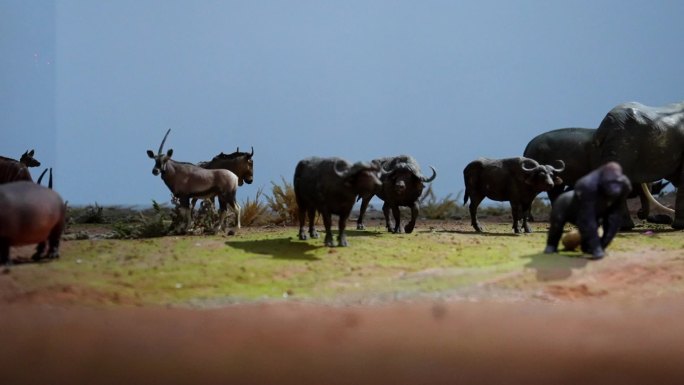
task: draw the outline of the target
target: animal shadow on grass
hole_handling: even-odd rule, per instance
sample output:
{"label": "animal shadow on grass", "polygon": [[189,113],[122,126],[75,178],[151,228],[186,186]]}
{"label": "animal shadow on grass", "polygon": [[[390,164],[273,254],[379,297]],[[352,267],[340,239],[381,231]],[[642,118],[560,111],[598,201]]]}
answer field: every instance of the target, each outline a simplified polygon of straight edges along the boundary
{"label": "animal shadow on grass", "polygon": [[580,269],[585,267],[589,261],[588,259],[578,252],[562,251],[561,253],[547,254],[542,252],[520,257],[531,261],[524,266],[527,268],[531,268],[535,270],[537,280],[543,282],[561,280],[569,278],[572,274],[572,269]]}
{"label": "animal shadow on grass", "polygon": [[307,242],[295,241],[290,237],[283,238],[244,241],[238,240],[228,242],[229,246],[249,252],[257,254],[268,255],[276,259],[301,260],[314,261],[321,259],[309,253],[323,246],[322,242],[320,246],[311,244]]}
{"label": "animal shadow on grass", "polygon": [[[445,229],[443,230],[436,230],[436,232],[449,233],[480,236],[489,237],[495,237],[493,236],[500,237],[498,236],[515,237],[524,236],[526,233],[515,234],[512,230],[505,232],[489,232],[486,230],[483,232],[478,232],[473,229],[471,230],[457,230]],[[431,230],[426,230],[423,232],[431,232]],[[531,234],[535,233],[537,231],[533,231]]]}

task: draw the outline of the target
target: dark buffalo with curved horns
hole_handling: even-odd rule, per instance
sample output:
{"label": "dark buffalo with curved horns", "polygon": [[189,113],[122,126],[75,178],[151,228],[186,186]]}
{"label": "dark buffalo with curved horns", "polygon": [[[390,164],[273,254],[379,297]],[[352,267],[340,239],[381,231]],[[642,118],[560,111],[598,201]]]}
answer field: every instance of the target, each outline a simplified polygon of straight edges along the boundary
{"label": "dark buffalo with curved horns", "polygon": [[326,233],[325,240],[325,246],[333,247],[332,224],[332,214],[339,215],[339,229],[338,242],[339,246],[348,246],[345,231],[347,221],[357,196],[374,192],[382,185],[378,177],[379,167],[365,162],[358,162],[353,165],[340,158],[324,158],[312,157],[300,161],[296,166],[293,185],[297,202],[300,226],[298,239],[307,240],[307,235],[304,229],[306,216],[309,220],[309,235],[313,238],[319,238],[314,226],[315,212],[319,211],[323,219]]}
{"label": "dark buffalo with curved horns", "polygon": [[218,195],[220,216],[217,226],[220,228],[224,221],[228,205],[235,211],[237,219],[237,227],[240,228],[240,207],[237,202],[236,197],[238,178],[233,172],[223,169],[206,169],[190,163],[174,161],[171,157],[174,151],[170,148],[165,155],[161,152],[170,131],[169,129],[163,139],[156,156],[152,150],[147,151],[148,156],[156,161],[152,171],[153,175],[161,175],[162,179],[173,195],[179,199],[182,210],[186,212],[186,230],[191,224],[191,211],[189,206],[191,198],[212,198]]}
{"label": "dark buffalo with curved horns", "polygon": [[41,163],[33,157],[35,152],[33,149],[25,152],[18,161],[14,159],[0,156],[0,184],[20,180],[33,181],[30,173],[28,169],[30,167],[38,167]]}
{"label": "dark buffalo with curved horns", "polygon": [[497,201],[510,201],[513,219],[513,228],[516,233],[520,233],[519,220],[522,219],[524,232],[532,232],[527,222],[533,200],[540,192],[547,191],[557,185],[561,184],[562,180],[556,175],[564,171],[564,162],[560,160],[555,162],[560,166],[543,165],[530,158],[520,157],[500,159],[481,158],[468,164],[463,171],[465,183],[464,205],[471,200],[469,207],[472,225],[477,232],[484,231],[477,219],[477,207],[485,197]]}
{"label": "dark buffalo with curved horns", "polygon": [[[362,201],[359,216],[357,220],[357,229],[364,229],[363,218],[370,200],[375,194],[384,201],[382,208],[388,232],[401,233],[401,217],[399,207],[409,207],[411,211],[411,221],[402,229],[407,233],[412,233],[419,211],[419,201],[426,183],[432,182],[436,177],[436,171],[431,165],[432,177],[423,176],[417,161],[412,157],[407,155],[374,159],[371,163],[382,169],[381,176],[382,185],[377,191],[359,197]],[[394,217],[394,226],[392,226],[390,218],[390,209]]]}

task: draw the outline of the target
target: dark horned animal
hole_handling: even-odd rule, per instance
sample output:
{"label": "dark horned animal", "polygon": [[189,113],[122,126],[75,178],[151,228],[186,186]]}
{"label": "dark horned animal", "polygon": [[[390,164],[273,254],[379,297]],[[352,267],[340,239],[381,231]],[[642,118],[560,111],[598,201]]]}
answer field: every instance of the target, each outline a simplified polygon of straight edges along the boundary
{"label": "dark horned animal", "polygon": [[0,184],[9,182],[22,180],[31,181],[33,180],[28,169],[30,167],[38,167],[41,163],[33,157],[34,153],[33,149],[30,151],[26,151],[21,157],[19,161],[9,158],[0,156]]}
{"label": "dark horned animal", "polygon": [[209,170],[190,163],[174,161],[171,157],[174,151],[170,148],[166,154],[162,154],[163,147],[170,130],[169,129],[163,139],[156,156],[152,150],[147,151],[148,156],[156,161],[152,171],[153,175],[161,174],[161,178],[174,196],[179,199],[181,207],[186,216],[186,230],[191,224],[190,198],[201,198],[199,199],[218,197],[220,218],[217,227],[217,231],[225,220],[227,206],[231,206],[237,217],[237,227],[240,228],[240,207],[236,200],[236,194],[238,183],[238,178],[233,172],[223,169]]}
{"label": "dark horned animal", "polygon": [[316,210],[320,213],[323,219],[326,234],[324,244],[333,247],[332,222],[332,214],[339,215],[339,223],[338,246],[348,246],[345,233],[346,223],[357,196],[374,192],[382,185],[377,175],[379,170],[376,166],[363,162],[358,162],[353,165],[338,157],[326,158],[311,157],[300,161],[296,166],[293,183],[298,209],[300,227],[298,236],[300,240],[307,240],[307,235],[304,228],[307,215],[309,220],[309,235],[313,238],[318,238],[318,234],[315,229],[314,222]]}
{"label": "dark horned animal", "polygon": [[[384,201],[382,208],[386,223],[387,230],[396,233],[406,232],[412,233],[419,211],[418,201],[424,188],[424,184],[432,182],[436,177],[436,170],[430,166],[434,174],[429,178],[423,175],[417,162],[413,157],[406,155],[373,159],[371,163],[381,169],[381,177],[382,185],[377,191],[359,197],[362,201],[359,216],[357,220],[357,229],[364,229],[363,218],[369,202],[374,194]],[[411,220],[402,230],[400,220],[400,206],[411,208]],[[390,209],[394,217],[395,223],[392,227],[390,219]]]}
{"label": "dark horned animal", "polygon": [[477,219],[477,207],[485,197],[497,201],[510,201],[513,219],[513,228],[515,233],[520,233],[519,220],[522,219],[523,230],[528,233],[532,231],[527,222],[533,200],[540,192],[549,190],[563,181],[556,175],[564,170],[564,163],[558,159],[559,167],[540,164],[533,159],[522,157],[495,159],[481,158],[468,164],[463,171],[465,183],[464,206],[470,200],[469,209],[473,228],[478,232],[484,231]]}

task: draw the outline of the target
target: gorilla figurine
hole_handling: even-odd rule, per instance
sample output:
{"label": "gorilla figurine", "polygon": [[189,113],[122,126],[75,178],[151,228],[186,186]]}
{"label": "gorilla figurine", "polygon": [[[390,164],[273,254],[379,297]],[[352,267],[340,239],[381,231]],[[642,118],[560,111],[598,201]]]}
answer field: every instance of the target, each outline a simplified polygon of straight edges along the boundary
{"label": "gorilla figurine", "polygon": [[[622,216],[621,207],[632,188],[630,180],[622,172],[621,166],[615,162],[609,162],[585,175],[576,182],[574,190],[561,194],[553,204],[545,253],[552,253],[557,252],[558,243],[562,235],[564,224],[569,222],[578,226],[581,237],[581,248],[584,253],[591,254],[590,259],[600,259],[604,257],[604,250],[610,243],[620,228]],[[600,239],[597,231],[600,224],[603,228],[603,234]]]}

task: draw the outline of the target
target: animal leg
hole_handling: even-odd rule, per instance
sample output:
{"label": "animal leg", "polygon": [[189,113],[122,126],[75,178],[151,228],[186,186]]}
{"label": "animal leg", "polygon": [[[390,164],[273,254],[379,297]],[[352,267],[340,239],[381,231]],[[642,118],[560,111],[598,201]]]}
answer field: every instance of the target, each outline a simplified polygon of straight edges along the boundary
{"label": "animal leg", "polygon": [[626,201],[625,199],[621,204],[621,212],[622,216],[620,230],[625,231],[632,230],[635,226],[635,225],[629,213]]}
{"label": "animal leg", "polygon": [[315,216],[316,210],[312,208],[308,210],[309,228],[309,235],[314,239],[320,238],[318,233],[315,229]]}
{"label": "animal leg", "polygon": [[192,198],[190,202],[190,208],[191,212],[194,212],[194,210],[196,203],[198,199],[199,198]]}
{"label": "animal leg", "polygon": [[546,247],[543,253],[553,253],[557,252],[558,244],[562,236],[563,230],[566,221],[565,212],[554,212],[552,211],[550,219],[550,227],[548,231]]}
{"label": "animal leg", "polygon": [[401,221],[400,214],[401,216],[400,210],[398,205],[395,205],[391,207],[395,223],[393,232],[398,234],[403,232],[403,230],[400,225],[400,219]]}
{"label": "animal leg", "polygon": [[0,239],[0,265],[10,266],[11,265],[10,254],[9,256],[10,249],[10,245],[9,240],[4,239]]}
{"label": "animal leg", "polygon": [[513,225],[512,227],[514,231],[514,233],[518,234],[521,232],[519,227],[519,223],[522,212],[523,211],[520,204],[515,204],[511,202],[512,215],[513,221]]}
{"label": "animal leg", "polygon": [[474,194],[470,196],[470,201],[469,209],[471,220],[471,224],[476,232],[483,232],[483,229],[479,222],[477,218],[477,209],[479,205],[484,198],[483,196],[475,195]]}
{"label": "animal leg", "polygon": [[531,217],[531,203],[529,204],[523,204],[522,207],[522,221],[523,231],[526,233],[531,233],[532,231],[530,226],[528,223],[528,218]]}
{"label": "animal leg", "polygon": [[411,211],[411,218],[409,223],[404,227],[404,231],[407,233],[411,233],[414,229],[416,221],[419,211],[418,202],[414,202],[412,206],[410,207]]}
{"label": "animal leg", "polygon": [[327,211],[321,213],[323,219],[325,230],[326,233],[324,242],[325,246],[332,247],[334,246],[333,241],[333,237],[331,228],[332,224],[331,212]]}
{"label": "animal leg", "polygon": [[239,204],[234,200],[231,204],[231,206],[236,216],[236,226],[239,230],[241,227],[241,208]]}
{"label": "animal leg", "polygon": [[186,217],[186,224],[184,230],[185,231],[193,227],[194,224],[193,224],[191,211],[189,207],[184,207],[183,209],[185,217]]}
{"label": "animal leg", "polygon": [[617,233],[619,229],[621,216],[619,211],[614,211],[609,213],[604,217],[602,222],[603,234],[600,239],[600,246],[604,249],[609,245],[614,237]]}
{"label": "animal leg", "polygon": [[227,214],[227,207],[223,204],[220,201],[219,216],[219,217],[217,221],[214,226],[214,230],[217,234],[223,228],[228,228],[225,225]]}
{"label": "animal leg", "polygon": [[57,259],[60,257],[59,252],[59,248],[62,232],[63,234],[64,223],[62,222],[55,226],[51,232],[48,239],[48,246],[49,244],[47,255],[47,259]]}
{"label": "animal leg", "polygon": [[359,215],[357,221],[357,230],[364,230],[365,226],[363,222],[363,218],[364,216],[370,201],[370,198],[362,197],[362,201],[361,203]]}
{"label": "animal leg", "polygon": [[386,223],[386,227],[388,232],[392,232],[392,227],[390,219],[390,208],[388,204],[387,203],[383,203],[383,208],[382,206],[383,213]]}
{"label": "animal leg", "polygon": [[[300,203],[298,206],[299,210],[298,211],[298,217],[300,226],[299,230],[298,237],[301,240],[307,240],[307,236],[305,230],[304,230],[306,218],[306,210]],[[312,221],[310,216],[309,215],[310,221],[310,231],[313,227],[313,221]]]}
{"label": "animal leg", "polygon": [[34,261],[38,261],[38,260],[42,259],[43,254],[46,247],[46,242],[41,242],[37,245],[36,250],[37,251],[33,254],[31,259]]}
{"label": "animal leg", "polygon": [[340,215],[339,218],[339,222],[338,226],[339,230],[338,239],[338,244],[340,247],[344,247],[348,246],[348,242],[347,241],[345,232],[347,219],[348,219],[348,214],[344,215]]}
{"label": "animal leg", "polygon": [[185,222],[184,227],[179,230],[183,233],[187,232],[188,229],[192,227],[192,219],[191,212],[189,207],[190,199],[188,198],[179,198],[180,204],[179,215],[184,216],[185,218]]}

